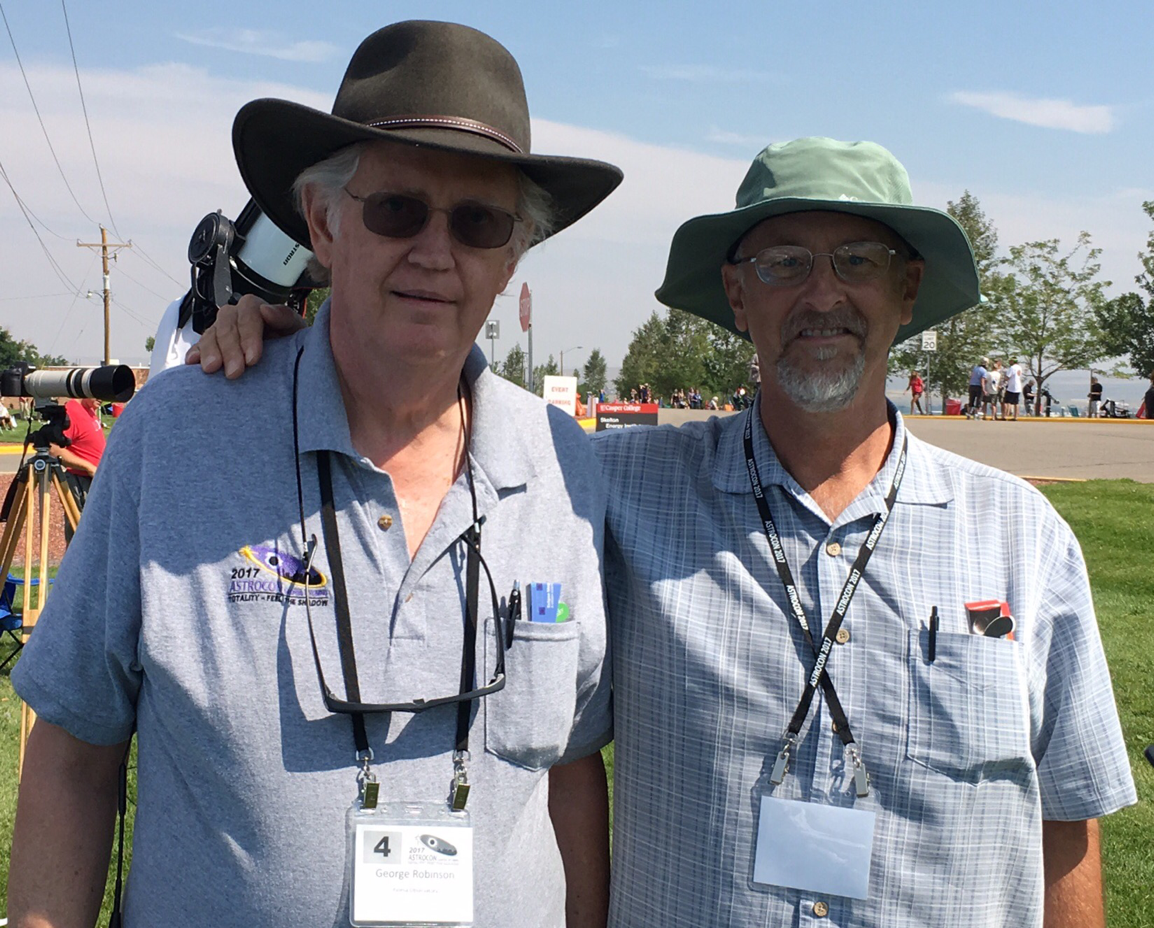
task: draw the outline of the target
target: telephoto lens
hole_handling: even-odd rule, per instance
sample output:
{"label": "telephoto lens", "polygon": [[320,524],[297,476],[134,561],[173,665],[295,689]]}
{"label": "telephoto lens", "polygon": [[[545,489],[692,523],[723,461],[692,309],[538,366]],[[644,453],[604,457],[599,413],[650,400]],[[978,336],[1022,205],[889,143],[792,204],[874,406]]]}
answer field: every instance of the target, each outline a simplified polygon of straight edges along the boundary
{"label": "telephoto lens", "polygon": [[12,395],[30,396],[39,399],[49,399],[57,397],[88,398],[112,402],[124,402],[131,398],[135,391],[135,380],[132,370],[126,365],[110,365],[100,367],[80,368],[52,371],[32,371],[24,374],[20,392]]}

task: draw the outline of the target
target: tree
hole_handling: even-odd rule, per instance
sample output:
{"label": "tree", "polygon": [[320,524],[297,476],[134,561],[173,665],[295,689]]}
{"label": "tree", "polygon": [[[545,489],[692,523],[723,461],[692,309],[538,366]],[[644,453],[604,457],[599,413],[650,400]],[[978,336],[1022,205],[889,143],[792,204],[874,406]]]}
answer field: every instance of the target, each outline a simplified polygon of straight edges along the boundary
{"label": "tree", "polygon": [[559,366],[551,353],[545,363],[534,367],[533,382],[534,380],[534,391],[537,396],[543,397],[544,387],[543,381],[545,376],[559,375]]}
{"label": "tree", "polygon": [[310,327],[313,323],[317,312],[320,306],[331,294],[331,287],[322,287],[311,290],[306,298],[305,317]]}
{"label": "tree", "polygon": [[[1115,357],[1126,356],[1135,373],[1144,377],[1154,370],[1154,231],[1150,231],[1147,241],[1147,251],[1138,255],[1144,271],[1135,277],[1135,281],[1146,296],[1131,291],[1102,304],[1097,311],[1097,321],[1102,332],[1106,354]],[[1149,217],[1154,221],[1154,201],[1145,201],[1142,206]]]}
{"label": "tree", "polygon": [[500,376],[520,387],[525,388],[526,362],[526,354],[517,342],[510,349],[498,372]]}
{"label": "tree", "polygon": [[589,355],[580,379],[579,388],[579,393],[583,396],[589,393],[599,394],[604,388],[607,380],[607,367],[605,359],[597,348],[593,348]]}
{"label": "tree", "polygon": [[7,328],[0,326],[0,370],[6,370],[22,362],[37,368],[70,366],[69,360],[59,356],[47,356],[41,355],[38,348],[30,342],[15,339]]}
{"label": "tree", "polygon": [[1086,368],[1107,354],[1097,317],[1106,301],[1102,290],[1111,282],[1098,280],[1100,249],[1092,247],[1090,233],[1082,231],[1073,249],[1063,254],[1058,238],[1011,247],[1011,255],[1005,265],[1011,269],[1005,290],[1004,335],[1009,352],[1025,358],[1037,383],[1039,397],[1047,379],[1059,370]]}
{"label": "tree", "polygon": [[155,346],[155,336],[148,336],[145,341],[145,349],[150,355],[153,351]]}
{"label": "tree", "polygon": [[[999,321],[1005,277],[1000,270],[1002,262],[998,255],[998,236],[995,226],[982,209],[978,198],[965,189],[961,199],[947,202],[947,211],[962,227],[970,241],[978,271],[980,291],[987,300],[937,325],[937,350],[928,357],[927,395],[935,385],[942,398],[942,408],[950,395],[966,396],[971,368],[981,357],[994,354],[999,347]],[[922,351],[920,338],[916,337],[895,347],[890,356],[889,369],[892,374],[916,369],[926,373],[927,353]]]}
{"label": "tree", "polygon": [[711,392],[726,397],[748,380],[749,363],[754,352],[753,346],[742,337],[695,315],[672,308],[664,317],[655,310],[646,322],[635,331],[616,383],[618,396],[628,397],[631,389],[649,383],[655,396],[669,397],[674,390],[700,387],[703,393]]}

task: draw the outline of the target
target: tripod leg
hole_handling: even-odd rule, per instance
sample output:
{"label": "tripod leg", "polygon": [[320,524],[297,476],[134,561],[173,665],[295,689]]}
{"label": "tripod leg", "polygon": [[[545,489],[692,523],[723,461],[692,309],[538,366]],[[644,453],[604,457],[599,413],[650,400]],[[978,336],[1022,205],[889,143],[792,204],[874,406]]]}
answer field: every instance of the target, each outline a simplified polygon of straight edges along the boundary
{"label": "tripod leg", "polygon": [[49,470],[47,469],[41,473],[38,483],[38,497],[40,505],[40,540],[38,570],[39,590],[38,603],[36,611],[36,619],[43,607],[49,591],[48,563],[49,559],[50,522],[51,498],[49,492]]}
{"label": "tripod leg", "polygon": [[29,478],[29,472],[26,468],[14,477],[18,485],[13,499],[13,503],[0,542],[0,580],[7,577],[20,539],[20,532],[23,526],[26,515],[25,509],[27,498],[24,485]]}
{"label": "tripod leg", "polygon": [[80,510],[70,489],[61,478],[59,469],[55,467],[52,470],[52,482],[63,511],[73,533],[76,531],[80,517]]}
{"label": "tripod leg", "polygon": [[[40,535],[38,548],[34,547],[36,519],[26,519],[24,606],[22,634],[25,644],[36,624],[48,591],[48,579],[47,570],[51,499],[48,492],[49,484],[48,467],[38,470],[35,489],[29,480],[27,490],[26,513],[35,512],[32,496],[34,491],[39,504],[39,531]],[[19,742],[18,767],[18,781],[21,776],[28,737],[35,722],[35,713],[26,703],[22,703]],[[38,580],[37,606],[33,607],[31,601],[32,575],[35,570]],[[35,549],[39,552],[39,563],[35,568],[32,553]]]}

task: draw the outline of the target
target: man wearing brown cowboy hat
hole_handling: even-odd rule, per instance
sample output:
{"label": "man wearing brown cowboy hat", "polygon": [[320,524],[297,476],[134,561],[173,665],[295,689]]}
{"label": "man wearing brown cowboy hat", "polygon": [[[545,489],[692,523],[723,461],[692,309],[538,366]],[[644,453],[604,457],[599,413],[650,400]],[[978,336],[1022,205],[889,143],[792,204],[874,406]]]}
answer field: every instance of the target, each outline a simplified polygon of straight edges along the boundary
{"label": "man wearing brown cowboy hat", "polygon": [[[761,388],[751,411],[676,429],[629,430],[594,441],[611,487],[605,552],[614,662],[615,804],[611,924],[631,928],[795,925],[906,926],[1102,926],[1103,918],[1096,818],[1136,801],[1078,543],[1041,494],[1016,478],[926,445],[911,435],[885,392],[889,346],[979,302],[978,279],[969,243],[950,215],[913,205],[906,171],[888,151],[874,144],[804,139],[769,146],[753,162],[731,212],[691,219],[675,234],[659,299],[752,337],[760,360]],[[992,577],[986,549],[969,543],[993,517],[1031,529],[999,537]]]}
{"label": "man wearing brown cowboy hat", "polygon": [[[116,800],[116,771],[133,731],[140,737],[134,853],[123,916],[129,926],[471,924],[493,928],[604,924],[607,869],[605,781],[598,751],[610,734],[604,601],[599,569],[606,497],[592,451],[572,420],[492,375],[474,343],[480,327],[527,247],[579,219],[616,187],[621,172],[600,162],[531,154],[528,111],[518,67],[504,47],[474,29],[443,23],[408,22],[377,31],[354,54],[331,115],[279,100],[255,100],[237,114],[233,141],[242,176],[263,212],[312,251],[331,277],[332,295],[311,329],[268,349],[266,363],[237,387],[187,370],[158,380],[122,417],[51,599],[13,675],[14,686],[41,716],[28,743],[12,853],[8,912],[11,925],[92,925],[100,907]],[[168,428],[171,408],[190,410],[177,433]]]}

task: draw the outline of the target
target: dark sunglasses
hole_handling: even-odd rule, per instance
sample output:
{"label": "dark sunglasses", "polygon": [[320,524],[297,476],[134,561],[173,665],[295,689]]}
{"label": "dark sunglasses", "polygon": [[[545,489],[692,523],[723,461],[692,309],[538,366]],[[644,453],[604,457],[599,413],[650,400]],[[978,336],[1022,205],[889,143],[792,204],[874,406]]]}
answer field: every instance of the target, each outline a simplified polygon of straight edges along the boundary
{"label": "dark sunglasses", "polygon": [[433,207],[417,196],[390,192],[377,192],[364,197],[353,194],[345,188],[345,193],[362,204],[362,217],[364,225],[369,231],[385,237],[402,239],[415,237],[425,228],[432,212],[443,212],[448,215],[450,233],[456,241],[468,247],[490,249],[502,247],[510,241],[515,223],[522,221],[521,217],[497,207],[474,201],[466,201],[449,208]]}

